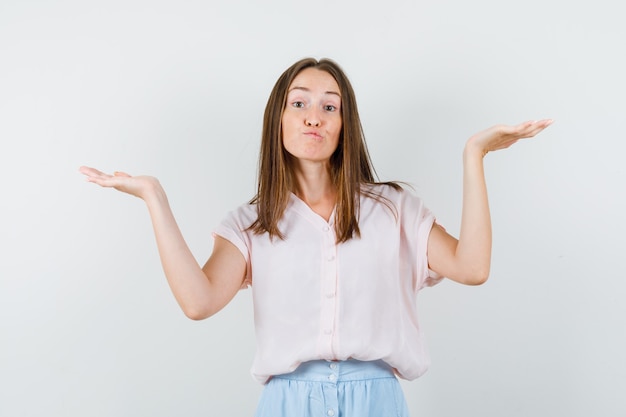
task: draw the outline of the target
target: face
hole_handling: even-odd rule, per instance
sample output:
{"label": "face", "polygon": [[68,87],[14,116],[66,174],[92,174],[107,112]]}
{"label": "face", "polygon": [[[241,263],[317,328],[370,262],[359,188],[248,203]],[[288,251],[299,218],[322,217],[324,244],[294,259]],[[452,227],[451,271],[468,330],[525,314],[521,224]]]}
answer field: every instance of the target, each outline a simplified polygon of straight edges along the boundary
{"label": "face", "polygon": [[313,68],[308,68],[301,71],[294,79],[289,87],[286,104],[282,118],[283,145],[287,151],[301,162],[307,161],[314,162],[327,162],[337,147],[342,127],[340,89],[334,78],[327,72]]}

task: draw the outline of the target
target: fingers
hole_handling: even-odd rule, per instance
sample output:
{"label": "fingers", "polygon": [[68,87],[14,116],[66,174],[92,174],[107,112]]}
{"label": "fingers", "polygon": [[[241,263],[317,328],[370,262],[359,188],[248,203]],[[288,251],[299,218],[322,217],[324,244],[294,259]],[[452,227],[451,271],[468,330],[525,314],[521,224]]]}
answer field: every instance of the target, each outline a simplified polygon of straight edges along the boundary
{"label": "fingers", "polygon": [[545,119],[537,121],[529,121],[517,126],[519,129],[517,133],[520,135],[520,138],[528,138],[533,137],[549,126],[553,123],[553,119]]}
{"label": "fingers", "polygon": [[91,176],[104,175],[104,173],[94,168],[85,166],[81,166],[80,168],[79,166],[79,172],[87,176]]}
{"label": "fingers", "polygon": [[490,152],[508,148],[520,140],[533,137],[542,131],[553,123],[553,119],[544,119],[536,121],[528,121],[515,125],[497,125],[480,132],[473,136],[468,141],[468,145],[479,154],[483,156]]}
{"label": "fingers", "polygon": [[94,168],[83,166],[79,167],[79,172],[86,176],[86,180],[89,182],[94,182],[99,183],[104,180],[111,176],[104,173]]}
{"label": "fingers", "polygon": [[92,182],[104,187],[116,187],[120,182],[116,179],[121,177],[126,178],[130,178],[131,176],[124,172],[115,171],[113,175],[107,174],[94,168],[85,166],[79,167],[79,172],[86,176],[86,180],[89,182]]}
{"label": "fingers", "polygon": [[515,126],[507,126],[505,125],[495,126],[494,134],[501,136],[501,140],[504,142],[511,142],[509,146],[520,139],[531,138],[535,136],[553,123],[553,119],[545,119],[537,121],[530,121],[524,122]]}

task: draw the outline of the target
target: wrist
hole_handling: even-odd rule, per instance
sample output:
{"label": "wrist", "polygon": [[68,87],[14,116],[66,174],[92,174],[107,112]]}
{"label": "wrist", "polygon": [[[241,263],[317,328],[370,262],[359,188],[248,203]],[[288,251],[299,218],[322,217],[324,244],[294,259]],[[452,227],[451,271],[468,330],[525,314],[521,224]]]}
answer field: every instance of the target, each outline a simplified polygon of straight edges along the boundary
{"label": "wrist", "polygon": [[482,160],[482,158],[489,152],[481,146],[475,141],[473,137],[466,142],[465,147],[463,152],[463,156],[464,160],[473,159],[478,159]]}
{"label": "wrist", "polygon": [[147,177],[145,183],[141,197],[145,201],[148,206],[155,204],[159,204],[168,201],[164,190],[157,178],[153,177]]}

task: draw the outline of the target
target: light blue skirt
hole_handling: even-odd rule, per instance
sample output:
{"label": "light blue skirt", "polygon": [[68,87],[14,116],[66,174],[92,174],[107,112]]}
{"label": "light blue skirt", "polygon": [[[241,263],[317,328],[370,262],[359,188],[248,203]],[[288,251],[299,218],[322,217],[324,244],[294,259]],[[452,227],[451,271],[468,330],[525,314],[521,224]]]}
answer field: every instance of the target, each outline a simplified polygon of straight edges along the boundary
{"label": "light blue skirt", "polygon": [[338,361],[322,361],[304,362],[292,373],[272,377],[263,389],[255,417],[410,417],[401,387],[391,368],[382,360],[365,362],[356,360]]}

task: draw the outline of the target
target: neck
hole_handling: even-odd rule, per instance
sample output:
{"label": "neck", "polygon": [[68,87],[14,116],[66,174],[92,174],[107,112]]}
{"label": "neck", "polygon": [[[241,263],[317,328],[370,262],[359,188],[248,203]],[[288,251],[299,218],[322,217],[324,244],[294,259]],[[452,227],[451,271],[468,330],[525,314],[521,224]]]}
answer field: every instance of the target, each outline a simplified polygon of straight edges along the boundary
{"label": "neck", "polygon": [[296,168],[294,173],[297,184],[297,189],[293,192],[315,212],[328,221],[336,203],[336,188],[331,179],[330,172],[328,164],[312,164],[307,166],[300,165]]}

